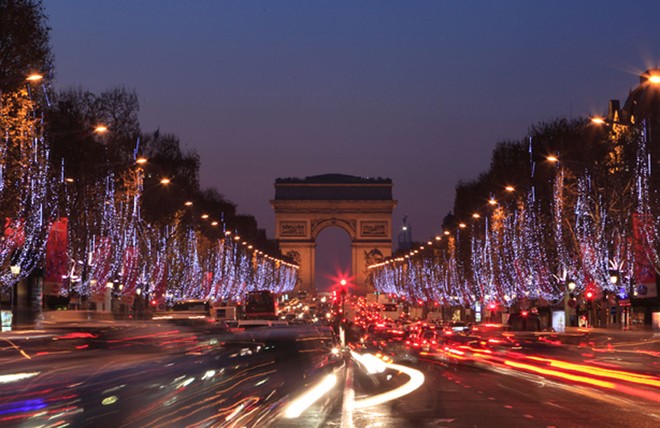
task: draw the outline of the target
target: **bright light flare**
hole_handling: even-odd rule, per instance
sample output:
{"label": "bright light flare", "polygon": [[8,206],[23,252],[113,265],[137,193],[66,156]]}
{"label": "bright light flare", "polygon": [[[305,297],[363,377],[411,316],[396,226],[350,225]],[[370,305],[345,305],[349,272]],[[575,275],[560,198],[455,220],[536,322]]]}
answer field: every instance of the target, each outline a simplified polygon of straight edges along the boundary
{"label": "bright light flare", "polygon": [[26,77],[26,81],[33,82],[37,82],[42,80],[44,76],[40,74],[36,73],[35,73]]}
{"label": "bright light flare", "polygon": [[653,84],[660,84],[660,75],[650,75],[648,79],[649,82]]}
{"label": "bright light flare", "polygon": [[94,132],[98,134],[102,134],[108,131],[108,128],[104,125],[99,125],[94,128]]}
{"label": "bright light flare", "polygon": [[284,413],[285,417],[290,419],[299,417],[305,410],[330,391],[337,383],[337,377],[333,374],[331,374],[326,376],[323,380],[294,400],[288,405]]}
{"label": "bright light flare", "polygon": [[604,118],[600,117],[594,117],[590,119],[593,124],[602,125],[606,123]]}
{"label": "bright light flare", "polygon": [[381,373],[385,371],[388,365],[382,360],[371,354],[363,354],[361,355],[352,351],[351,352],[351,356],[357,361],[366,369],[368,374],[372,374]]}

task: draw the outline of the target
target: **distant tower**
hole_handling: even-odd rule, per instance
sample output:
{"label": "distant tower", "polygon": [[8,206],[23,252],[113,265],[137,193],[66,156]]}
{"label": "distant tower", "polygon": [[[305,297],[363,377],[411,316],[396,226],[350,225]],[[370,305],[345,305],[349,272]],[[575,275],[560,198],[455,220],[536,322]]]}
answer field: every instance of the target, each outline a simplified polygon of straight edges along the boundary
{"label": "distant tower", "polygon": [[398,247],[397,251],[404,251],[412,249],[412,227],[407,221],[408,216],[406,214],[403,218],[402,226],[400,231],[398,235]]}

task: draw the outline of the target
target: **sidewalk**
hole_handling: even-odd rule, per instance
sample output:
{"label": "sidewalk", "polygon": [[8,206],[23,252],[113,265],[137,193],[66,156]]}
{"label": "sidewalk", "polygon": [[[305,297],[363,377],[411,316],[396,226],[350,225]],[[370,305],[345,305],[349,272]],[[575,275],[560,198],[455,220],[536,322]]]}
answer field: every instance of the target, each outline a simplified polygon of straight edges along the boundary
{"label": "sidewalk", "polygon": [[588,342],[594,346],[607,346],[609,345],[618,347],[638,345],[646,348],[650,347],[659,352],[660,352],[660,331],[648,329],[632,329],[628,330],[597,328],[581,328],[571,327],[566,329],[567,332],[557,335],[563,339],[569,339],[567,342],[571,341],[569,338],[577,338]]}

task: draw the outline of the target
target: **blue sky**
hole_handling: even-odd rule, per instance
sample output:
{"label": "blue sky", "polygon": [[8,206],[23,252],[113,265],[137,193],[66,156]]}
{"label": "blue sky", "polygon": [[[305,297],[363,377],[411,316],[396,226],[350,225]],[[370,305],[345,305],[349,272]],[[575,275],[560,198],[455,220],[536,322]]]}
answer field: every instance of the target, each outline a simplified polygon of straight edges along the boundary
{"label": "blue sky", "polygon": [[137,90],[143,131],[160,130],[178,135],[187,148],[196,150],[202,158],[201,184],[217,188],[242,211],[254,215],[272,238],[274,218],[269,202],[274,195],[274,178],[335,173],[393,178],[397,207],[394,220],[396,226],[407,213],[417,241],[438,233],[443,216],[452,209],[455,183],[473,178],[488,167],[490,153],[497,141],[523,138],[531,124],[555,118],[603,113],[610,98],[624,99],[641,71],[660,62],[660,33],[657,28],[660,1],[398,1],[298,1],[46,0],[56,61],[56,88],[77,87],[98,91],[123,86]]}

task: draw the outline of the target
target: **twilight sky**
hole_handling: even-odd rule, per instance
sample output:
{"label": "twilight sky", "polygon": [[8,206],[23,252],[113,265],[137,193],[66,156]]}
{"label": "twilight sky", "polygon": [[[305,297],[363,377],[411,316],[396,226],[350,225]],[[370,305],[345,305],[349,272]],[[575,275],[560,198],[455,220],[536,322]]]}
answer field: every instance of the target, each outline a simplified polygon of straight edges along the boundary
{"label": "twilight sky", "polygon": [[637,85],[639,72],[660,63],[659,1],[442,1],[301,1],[45,0],[56,58],[56,89],[79,87],[97,92],[121,85],[136,90],[141,103],[140,120],[144,132],[173,133],[202,156],[201,180],[204,187],[215,187],[238,206],[239,212],[252,213],[273,238],[274,215],[270,206],[275,178],[333,173],[392,178],[398,206],[394,214],[395,231],[407,214],[416,240],[424,240],[439,232],[442,218],[452,209],[455,184],[487,169],[492,148],[499,140],[523,138],[531,124],[555,118],[603,113],[610,98],[625,99],[629,89]]}

